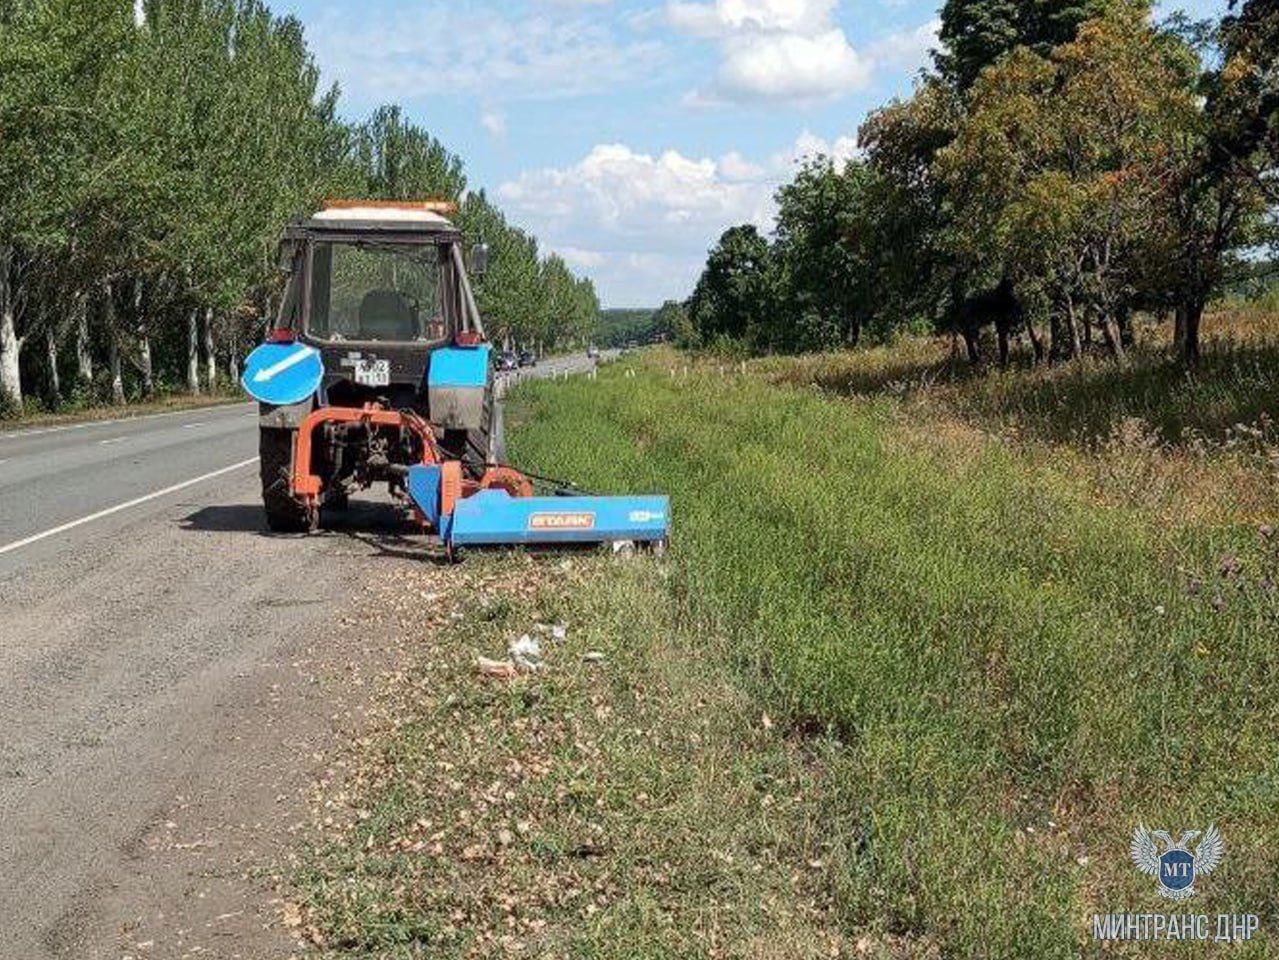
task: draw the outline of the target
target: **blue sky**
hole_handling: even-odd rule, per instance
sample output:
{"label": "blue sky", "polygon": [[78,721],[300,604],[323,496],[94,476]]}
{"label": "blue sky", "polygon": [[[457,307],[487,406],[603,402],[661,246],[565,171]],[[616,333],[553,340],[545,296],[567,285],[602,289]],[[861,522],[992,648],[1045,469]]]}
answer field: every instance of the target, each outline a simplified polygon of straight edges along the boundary
{"label": "blue sky", "polygon": [[[273,7],[301,18],[326,80],[342,85],[344,113],[358,117],[382,102],[397,102],[465,160],[472,188],[485,188],[512,218],[594,280],[608,306],[650,305],[689,293],[708,248],[727,225],[750,221],[769,229],[773,194],[805,153],[851,154],[858,125],[870,108],[907,92],[933,41],[939,0],[484,0],[274,0]],[[1172,0],[1161,5],[1199,16],[1218,16],[1226,0]]]}

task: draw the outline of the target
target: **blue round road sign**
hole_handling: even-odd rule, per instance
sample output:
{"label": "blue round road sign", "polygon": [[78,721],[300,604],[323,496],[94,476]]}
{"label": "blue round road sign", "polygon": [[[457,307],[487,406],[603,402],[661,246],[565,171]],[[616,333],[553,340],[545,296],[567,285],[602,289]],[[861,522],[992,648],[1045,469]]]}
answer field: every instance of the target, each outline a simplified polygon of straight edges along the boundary
{"label": "blue round road sign", "polygon": [[314,394],[319,387],[323,376],[323,368],[319,351],[303,343],[265,343],[256,348],[246,360],[241,384],[252,397],[261,402],[277,405],[297,403]]}

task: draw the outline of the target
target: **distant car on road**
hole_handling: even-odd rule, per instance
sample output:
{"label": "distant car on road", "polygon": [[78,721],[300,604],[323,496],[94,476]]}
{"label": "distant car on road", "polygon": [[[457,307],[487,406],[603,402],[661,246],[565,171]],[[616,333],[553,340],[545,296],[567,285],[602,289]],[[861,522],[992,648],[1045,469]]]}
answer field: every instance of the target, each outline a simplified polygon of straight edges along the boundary
{"label": "distant car on road", "polygon": [[588,358],[594,359],[599,357],[599,349],[593,343],[587,347],[586,354]]}
{"label": "distant car on road", "polygon": [[531,367],[536,366],[536,357],[530,350],[522,350],[519,355],[517,364],[521,367]]}
{"label": "distant car on road", "polygon": [[507,351],[500,356],[498,363],[498,371],[509,371],[517,369],[519,362],[517,357],[513,352]]}

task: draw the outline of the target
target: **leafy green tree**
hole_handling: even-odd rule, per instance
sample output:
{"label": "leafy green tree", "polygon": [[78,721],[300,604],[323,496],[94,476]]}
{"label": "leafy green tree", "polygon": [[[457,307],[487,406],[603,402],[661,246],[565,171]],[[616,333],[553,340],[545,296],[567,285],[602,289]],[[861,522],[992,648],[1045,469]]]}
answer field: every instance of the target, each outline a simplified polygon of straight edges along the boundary
{"label": "leafy green tree", "polygon": [[1279,165],[1279,16],[1273,3],[1250,0],[1231,6],[1236,12],[1221,23],[1222,66],[1205,77],[1206,104],[1196,115],[1192,133],[1170,144],[1170,174],[1163,190],[1161,211],[1165,217],[1163,236],[1173,253],[1173,267],[1167,279],[1176,299],[1176,341],[1189,364],[1198,360],[1200,321],[1207,301],[1227,284],[1234,251],[1275,241],[1272,215],[1279,193],[1275,186]]}
{"label": "leafy green tree", "polygon": [[1071,41],[1080,25],[1086,21],[1102,15],[1115,3],[1124,3],[1128,0],[946,0],[941,10],[941,27],[938,34],[943,49],[934,56],[942,75],[962,90],[967,90],[976,80],[982,69],[995,63],[1003,56],[1018,47],[1027,47],[1041,55],[1047,55],[1054,47]]}
{"label": "leafy green tree", "polygon": [[457,200],[467,187],[462,162],[426,131],[406,120],[399,105],[388,105],[380,108],[355,131],[354,157],[365,178],[363,186],[366,196],[379,199],[421,199],[433,197]]}
{"label": "leafy green tree", "polygon": [[753,225],[740,225],[725,231],[709,255],[706,267],[697,284],[688,305],[690,318],[702,341],[710,345],[719,339],[766,343],[769,338],[763,331],[772,328],[777,307],[776,277],[769,244]]}
{"label": "leafy green tree", "polygon": [[1003,282],[1038,285],[1055,307],[1054,347],[1059,355],[1078,356],[1087,318],[1094,319],[1109,349],[1118,356],[1124,351],[1117,320],[1132,306],[1142,266],[1159,255],[1156,201],[1168,176],[1169,145],[1193,124],[1196,111],[1186,50],[1172,49],[1135,8],[1119,8],[1081,28],[1076,39],[1055,49],[1049,59],[1023,47],[983,73],[971,90],[969,115],[954,143],[938,153],[937,166],[953,210],[953,225],[947,234],[956,261],[975,289],[990,289]]}
{"label": "leafy green tree", "polygon": [[951,86],[933,78],[922,83],[910,99],[894,102],[870,115],[858,132],[871,177],[867,184],[866,229],[868,233],[867,253],[876,282],[875,296],[879,323],[883,329],[912,328],[921,322],[927,326],[944,323],[939,306],[949,299],[955,267],[947,238],[951,206],[935,165],[938,152],[952,142],[964,121],[963,103]]}
{"label": "leafy green tree", "polygon": [[[862,163],[848,163],[840,170],[830,158],[818,157],[806,161],[792,182],[779,189],[776,237],[772,253],[785,310],[762,321],[759,334],[769,347],[783,350],[829,348],[858,343],[864,323],[874,312],[873,298],[874,278],[868,256],[868,186],[872,175]],[[793,316],[797,322],[777,323],[777,315]]]}

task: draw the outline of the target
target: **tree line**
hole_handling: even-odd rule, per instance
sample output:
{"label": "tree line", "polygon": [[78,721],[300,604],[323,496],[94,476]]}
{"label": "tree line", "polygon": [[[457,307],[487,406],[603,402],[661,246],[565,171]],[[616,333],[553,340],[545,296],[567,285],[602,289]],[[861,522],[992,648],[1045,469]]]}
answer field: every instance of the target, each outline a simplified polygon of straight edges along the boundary
{"label": "tree line", "polygon": [[441,197],[459,202],[458,223],[470,240],[485,240],[493,251],[492,270],[476,282],[476,296],[491,336],[545,344],[586,338],[596,321],[599,305],[591,282],[575,277],[557,255],[542,256],[535,239],[509,223],[482,191],[468,191],[463,161],[394,106],[381,107],[362,123],[340,119],[337,87],[324,89],[298,20],[275,15],[257,0],[0,0],[0,409],[12,413],[34,394],[50,405],[151,395],[167,384],[198,392],[225,378],[258,339],[280,293],[276,243],[288,219],[315,211],[326,197],[410,198]]}
{"label": "tree line", "polygon": [[1132,315],[1141,310],[1172,322],[1176,344],[1190,364],[1199,356],[1199,322],[1207,302],[1251,268],[1276,237],[1274,215],[1279,195],[1279,7],[1270,0],[1235,0],[1219,23],[1192,22],[1179,15],[1155,24],[1146,0],[945,0],[933,67],[920,75],[912,95],[873,111],[859,129],[860,156],[844,165],[824,157],[809,158],[777,195],[778,215],[771,238],[750,225],[734,226],[721,235],[679,320],[686,344],[732,341],[762,352],[836,348],[906,330],[943,330],[962,337],[972,362],[984,362],[982,331],[993,326],[1000,362],[1006,362],[1011,338],[1023,336],[1037,360],[1076,358],[1093,346],[1122,358],[1132,342]]}

